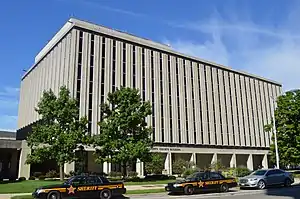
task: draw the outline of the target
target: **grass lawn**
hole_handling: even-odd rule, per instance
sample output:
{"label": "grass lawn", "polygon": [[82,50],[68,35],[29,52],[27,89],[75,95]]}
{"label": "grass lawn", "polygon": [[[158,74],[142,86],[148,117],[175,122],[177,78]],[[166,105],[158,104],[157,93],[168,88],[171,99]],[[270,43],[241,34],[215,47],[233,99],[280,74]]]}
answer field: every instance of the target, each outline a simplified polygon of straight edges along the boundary
{"label": "grass lawn", "polygon": [[[140,194],[145,194],[158,193],[162,193],[166,191],[163,189],[152,189],[150,190],[138,190],[126,191],[128,192],[124,195]],[[21,195],[19,196],[15,196],[10,199],[32,199],[34,198],[30,195]]]}
{"label": "grass lawn", "polygon": [[[56,184],[60,184],[60,181],[52,181],[30,180],[26,180],[28,181],[16,182],[4,183],[0,184],[0,194],[15,193],[31,193],[37,188],[41,186],[48,185]],[[164,181],[160,181],[140,182],[126,182],[125,185],[142,185],[161,184],[166,184],[169,182],[175,181],[173,180],[165,180]],[[153,191],[151,190],[145,190],[148,191]],[[136,190],[139,191],[141,190]]]}

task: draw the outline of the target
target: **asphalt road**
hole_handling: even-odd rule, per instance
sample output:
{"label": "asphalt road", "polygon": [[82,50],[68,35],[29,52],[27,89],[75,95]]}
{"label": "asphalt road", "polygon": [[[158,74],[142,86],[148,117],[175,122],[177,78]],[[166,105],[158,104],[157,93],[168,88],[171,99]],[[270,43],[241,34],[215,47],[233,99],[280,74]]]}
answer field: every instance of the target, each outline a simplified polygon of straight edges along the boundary
{"label": "asphalt road", "polygon": [[209,193],[193,195],[189,196],[183,195],[178,195],[172,196],[166,194],[168,193],[157,194],[133,195],[127,198],[128,199],[173,199],[171,198],[177,199],[181,198],[196,199],[218,199],[222,198],[227,199],[277,199],[300,199],[300,186],[293,186],[295,187],[287,188],[278,187],[274,188],[270,188],[265,190],[249,190],[233,191],[226,193]]}

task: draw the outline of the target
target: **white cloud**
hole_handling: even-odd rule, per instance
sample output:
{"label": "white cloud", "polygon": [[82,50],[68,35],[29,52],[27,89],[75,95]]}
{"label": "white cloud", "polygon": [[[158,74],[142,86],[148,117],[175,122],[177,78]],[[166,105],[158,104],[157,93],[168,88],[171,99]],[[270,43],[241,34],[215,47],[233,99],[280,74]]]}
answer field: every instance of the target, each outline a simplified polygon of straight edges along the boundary
{"label": "white cloud", "polygon": [[[239,20],[230,21],[223,18],[219,13],[215,13],[210,18],[195,22],[173,25],[178,28],[183,28],[187,30],[198,32],[202,40],[202,35],[205,35],[206,40],[202,41],[194,41],[183,39],[179,39],[169,42],[173,48],[184,53],[195,56],[245,71],[274,80],[283,84],[283,89],[288,90],[300,87],[300,77],[299,79],[300,69],[299,59],[300,53],[300,36],[299,32],[300,28],[300,16],[298,11],[300,7],[299,5],[291,10],[290,14],[281,24],[264,26],[256,23],[252,20],[243,21]],[[234,16],[235,19],[246,18],[238,16]],[[275,21],[271,21],[271,24],[275,24]]]}

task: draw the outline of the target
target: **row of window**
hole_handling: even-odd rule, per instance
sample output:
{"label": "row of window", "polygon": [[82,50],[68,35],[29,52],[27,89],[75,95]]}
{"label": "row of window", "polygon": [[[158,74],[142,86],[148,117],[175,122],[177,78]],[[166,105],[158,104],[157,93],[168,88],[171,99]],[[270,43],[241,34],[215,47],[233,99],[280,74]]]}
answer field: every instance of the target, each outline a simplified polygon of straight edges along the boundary
{"label": "row of window", "polygon": [[[268,96],[272,95],[270,89],[258,86],[258,90],[253,86],[249,86],[250,81],[246,83],[246,78],[241,78],[240,74],[234,77],[229,73],[226,77],[224,71],[220,69],[213,69],[209,66],[203,66],[198,63],[194,66],[190,66],[190,84],[193,92],[195,88],[195,74],[197,74],[199,94],[198,98],[200,104],[206,103],[206,107],[200,105],[200,121],[203,121],[204,112],[207,121],[199,124],[200,132],[200,137],[197,136],[196,129],[196,101],[194,92],[191,93],[191,103],[192,115],[191,121],[193,132],[189,132],[189,117],[187,88],[186,60],[183,60],[183,84],[182,91],[179,82],[180,74],[178,57],[175,57],[175,75],[176,95],[172,89],[173,83],[171,79],[171,57],[167,54],[167,77],[168,91],[164,90],[163,77],[163,54],[159,52],[159,78],[155,78],[154,57],[154,51],[150,50],[150,59],[146,61],[150,63],[151,93],[152,108],[153,106],[152,117],[153,139],[158,140],[155,136],[155,130],[156,126],[155,121],[156,114],[155,107],[159,105],[155,98],[155,82],[159,83],[160,95],[161,96],[159,109],[161,120],[160,130],[162,142],[165,140],[165,131],[164,120],[169,119],[169,136],[170,142],[174,142],[173,127],[174,118],[171,111],[177,109],[177,133],[177,137],[180,144],[184,135],[189,144],[189,137],[193,135],[195,142],[200,140],[200,143],[204,143],[204,124],[214,124],[205,126],[208,133],[207,140],[210,144],[213,140],[217,142],[217,136],[215,132],[219,129],[221,134],[221,144],[229,144],[231,131],[232,133],[234,146],[237,142],[256,146],[257,145],[265,146],[267,144],[263,134],[258,134],[259,139],[253,139],[250,132],[250,143],[246,143],[246,122],[249,127],[256,128],[256,123],[259,128],[254,130],[259,133],[267,119],[272,116],[266,111],[261,111],[271,108],[270,100],[263,95],[266,91]],[[100,81],[101,87],[101,95],[100,103],[104,103],[105,83],[106,52],[112,50],[111,81],[112,91],[116,90],[116,40],[112,40],[112,48],[106,49],[106,39],[102,36],[101,49],[101,77]],[[91,132],[92,116],[93,73],[95,56],[94,53],[94,35],[91,35],[89,74],[89,104],[88,108],[89,130]],[[77,84],[77,99],[80,104],[80,93],[82,62],[83,33],[79,32],[79,38]],[[141,48],[142,89],[141,92],[143,100],[146,100],[146,80],[145,67],[146,63],[145,54],[145,48]],[[126,43],[122,43],[122,85],[126,87],[126,64],[128,65],[126,58]],[[132,86],[136,88],[136,46],[132,46],[132,60],[130,64],[132,68]],[[185,112],[185,121],[186,131],[182,133],[181,124],[182,116],[180,110],[180,106],[184,106]],[[169,118],[166,118],[164,114],[164,97],[168,95],[169,107]],[[227,129],[222,127],[222,117],[215,118],[217,113],[224,113]],[[172,97],[176,97],[177,101],[177,107],[173,109]],[[226,132],[227,140],[223,140],[224,129]],[[220,88],[220,81],[223,82],[224,88]],[[206,84],[204,88],[199,88],[202,83]],[[225,105],[222,105],[221,98],[223,98]],[[198,73],[193,72],[195,66]],[[179,97],[182,92],[184,98]],[[237,123],[234,122],[234,118],[237,118]],[[228,128],[231,124],[232,131]],[[202,69],[204,74],[200,76]],[[213,92],[207,93],[208,89]],[[225,91],[228,85],[229,90]],[[216,77],[212,74],[217,73]],[[250,93],[245,91],[249,89]],[[246,106],[247,109],[241,108]],[[212,110],[208,109],[212,106]],[[206,91],[204,95],[203,90]]]}

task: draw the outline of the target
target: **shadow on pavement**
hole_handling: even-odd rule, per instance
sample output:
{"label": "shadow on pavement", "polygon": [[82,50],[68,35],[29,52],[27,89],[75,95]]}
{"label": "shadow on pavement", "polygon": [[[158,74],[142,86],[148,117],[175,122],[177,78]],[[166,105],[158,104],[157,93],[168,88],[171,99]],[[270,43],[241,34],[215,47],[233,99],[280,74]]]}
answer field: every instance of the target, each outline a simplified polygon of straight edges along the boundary
{"label": "shadow on pavement", "polygon": [[268,188],[266,191],[266,195],[270,196],[287,197],[291,198],[292,199],[300,199],[300,184],[287,188],[283,187],[276,187]]}

